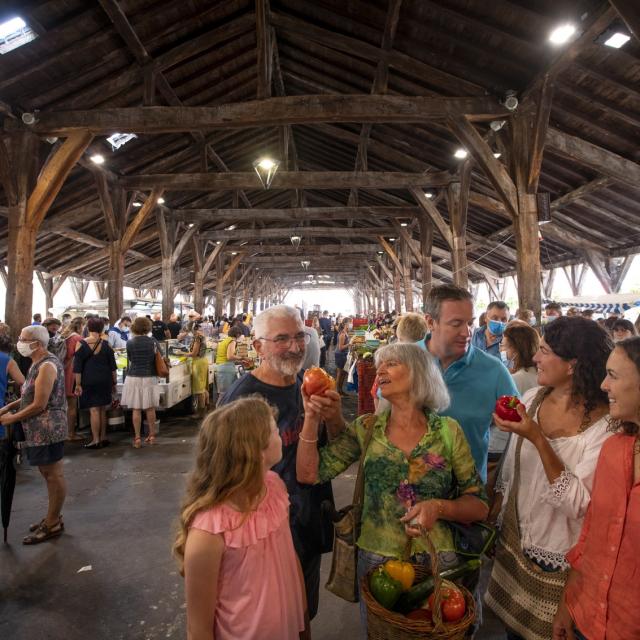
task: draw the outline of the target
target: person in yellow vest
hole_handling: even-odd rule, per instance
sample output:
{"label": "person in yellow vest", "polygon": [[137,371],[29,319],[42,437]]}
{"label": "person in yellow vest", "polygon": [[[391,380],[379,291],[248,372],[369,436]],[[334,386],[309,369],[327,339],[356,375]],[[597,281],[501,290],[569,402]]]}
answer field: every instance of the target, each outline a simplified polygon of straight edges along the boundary
{"label": "person in yellow vest", "polygon": [[216,365],[216,387],[219,398],[229,388],[236,378],[236,363],[241,362],[242,358],[236,355],[237,339],[243,335],[240,326],[234,326],[229,329],[228,337],[221,340],[218,344],[215,363]]}

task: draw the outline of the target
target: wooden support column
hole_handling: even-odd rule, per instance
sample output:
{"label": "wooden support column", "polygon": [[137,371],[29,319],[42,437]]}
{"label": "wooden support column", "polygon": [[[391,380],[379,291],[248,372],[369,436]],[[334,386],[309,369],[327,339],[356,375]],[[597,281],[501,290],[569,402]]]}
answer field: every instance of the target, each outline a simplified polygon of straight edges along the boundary
{"label": "wooden support column", "polygon": [[402,256],[402,261],[403,271],[402,269],[405,299],[405,310],[412,313],[414,308],[413,303],[413,296],[411,276],[411,255],[408,242],[405,240],[401,240]]}
{"label": "wooden support column", "polygon": [[161,277],[162,299],[162,317],[166,322],[174,311],[174,289],[173,266],[172,256],[176,230],[175,223],[171,219],[168,223],[162,210],[156,210],[156,219],[161,251]]}
{"label": "wooden support column", "polygon": [[[453,277],[454,283],[463,288],[468,289],[469,282],[467,266],[466,241],[467,210],[469,189],[469,176],[464,185],[457,183],[450,184],[447,190],[447,200],[452,236],[452,244],[451,248]],[[468,172],[470,174],[470,164]]]}
{"label": "wooden support column", "polygon": [[419,216],[420,234],[420,247],[421,259],[422,281],[422,304],[423,312],[426,311],[427,300],[432,286],[433,273],[432,272],[432,254],[434,230],[432,221],[424,214]]}
{"label": "wooden support column", "polygon": [[5,312],[6,321],[16,333],[31,322],[36,236],[46,214],[69,174],[91,141],[93,136],[86,131],[79,130],[71,134],[49,157],[39,176],[39,138],[29,131],[20,131],[0,139],[0,176],[8,206],[8,227],[9,243],[7,260],[8,266]]}
{"label": "wooden support column", "polygon": [[216,317],[220,318],[223,314],[223,287],[224,283],[223,279],[224,263],[224,255],[220,252],[216,258],[216,283],[215,292],[216,302],[215,307]]}

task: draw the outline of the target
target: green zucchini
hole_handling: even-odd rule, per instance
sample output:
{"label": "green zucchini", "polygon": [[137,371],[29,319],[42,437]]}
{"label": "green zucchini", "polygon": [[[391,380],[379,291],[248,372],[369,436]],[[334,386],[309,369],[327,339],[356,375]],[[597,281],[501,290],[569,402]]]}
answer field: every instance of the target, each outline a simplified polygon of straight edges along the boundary
{"label": "green zucchini", "polygon": [[[403,593],[393,608],[394,611],[405,614],[421,607],[432,592],[434,587],[434,581],[433,576],[429,576],[426,580],[416,584],[407,591]],[[440,572],[441,578],[453,581],[480,569],[481,563],[480,559],[475,558],[466,561],[461,564],[449,569]]]}

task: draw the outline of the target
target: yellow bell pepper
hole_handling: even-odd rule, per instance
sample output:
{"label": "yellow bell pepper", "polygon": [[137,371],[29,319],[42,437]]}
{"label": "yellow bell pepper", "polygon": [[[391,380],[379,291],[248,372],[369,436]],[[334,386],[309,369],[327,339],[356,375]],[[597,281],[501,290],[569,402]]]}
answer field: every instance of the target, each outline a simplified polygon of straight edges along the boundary
{"label": "yellow bell pepper", "polygon": [[396,560],[389,560],[385,563],[384,567],[389,576],[401,583],[404,591],[410,589],[414,582],[415,578],[415,571],[412,564]]}

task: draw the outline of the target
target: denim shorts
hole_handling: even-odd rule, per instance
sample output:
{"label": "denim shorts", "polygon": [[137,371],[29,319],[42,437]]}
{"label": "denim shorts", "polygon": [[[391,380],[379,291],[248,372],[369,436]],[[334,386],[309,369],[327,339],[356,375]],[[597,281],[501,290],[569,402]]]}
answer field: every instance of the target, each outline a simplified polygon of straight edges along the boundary
{"label": "denim shorts", "polygon": [[64,442],[56,442],[58,443],[38,446],[27,447],[22,450],[26,457],[28,464],[32,466],[43,466],[53,464],[61,460],[64,454]]}

